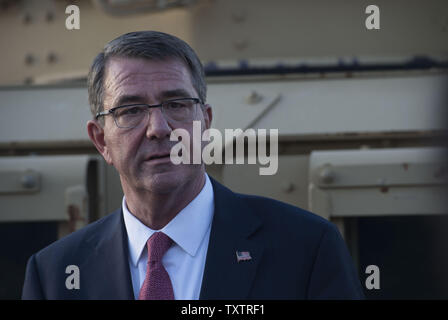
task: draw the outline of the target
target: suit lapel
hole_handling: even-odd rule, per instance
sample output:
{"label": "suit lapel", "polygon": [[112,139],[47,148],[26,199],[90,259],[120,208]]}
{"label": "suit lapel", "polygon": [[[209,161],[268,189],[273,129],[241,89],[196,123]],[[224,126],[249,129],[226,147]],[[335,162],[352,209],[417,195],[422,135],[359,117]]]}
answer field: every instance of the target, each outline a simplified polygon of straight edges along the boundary
{"label": "suit lapel", "polygon": [[86,263],[81,268],[81,279],[85,278],[86,289],[85,294],[90,299],[134,299],[128,260],[128,252],[127,237],[122,214],[121,208],[113,213],[108,221],[103,222],[100,230],[96,229],[94,234],[87,240],[85,245],[90,248],[94,247],[93,254],[86,259]]}
{"label": "suit lapel", "polygon": [[[261,221],[241,199],[232,192],[212,179],[211,178],[214,190],[215,209],[214,214],[201,291],[200,295],[200,299],[244,299],[248,297],[256,272],[258,266],[262,257],[263,250],[262,241],[255,232],[261,225]],[[236,251],[245,252],[249,252],[251,260],[237,262]]]}

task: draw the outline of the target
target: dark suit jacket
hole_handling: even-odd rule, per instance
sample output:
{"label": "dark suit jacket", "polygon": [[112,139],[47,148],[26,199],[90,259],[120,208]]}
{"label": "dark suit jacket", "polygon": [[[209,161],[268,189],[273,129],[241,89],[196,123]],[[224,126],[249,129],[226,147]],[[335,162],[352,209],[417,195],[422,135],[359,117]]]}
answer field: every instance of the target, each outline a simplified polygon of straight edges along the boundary
{"label": "dark suit jacket", "polygon": [[[363,298],[362,289],[347,248],[336,227],[325,219],[296,207],[271,199],[234,193],[212,179],[215,201],[215,208],[201,291],[199,299],[354,299]],[[127,236],[121,208],[105,217],[59,240],[35,254],[28,261],[22,299],[134,299],[128,260]],[[80,273],[80,288],[70,290],[64,285],[68,276],[65,272],[68,265],[78,265]],[[248,251],[252,260],[237,262],[236,251]]]}

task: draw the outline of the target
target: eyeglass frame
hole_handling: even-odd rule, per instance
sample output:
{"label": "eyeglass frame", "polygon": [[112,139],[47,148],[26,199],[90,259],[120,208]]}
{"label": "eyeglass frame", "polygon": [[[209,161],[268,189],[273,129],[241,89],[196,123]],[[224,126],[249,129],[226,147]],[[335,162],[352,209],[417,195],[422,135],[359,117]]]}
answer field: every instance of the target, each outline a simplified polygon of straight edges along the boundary
{"label": "eyeglass frame", "polygon": [[95,116],[96,121],[99,117],[106,116],[110,114],[114,115],[113,116],[114,122],[118,128],[126,129],[133,128],[137,127],[138,125],[134,127],[120,127],[117,123],[117,121],[114,112],[119,109],[126,107],[137,106],[146,106],[148,109],[161,107],[168,102],[173,102],[183,100],[190,100],[194,101],[195,106],[197,104],[203,105],[203,103],[200,98],[186,97],[184,98],[179,98],[167,100],[155,105],[151,105],[143,103],[130,104],[118,106],[105,111],[98,112]]}

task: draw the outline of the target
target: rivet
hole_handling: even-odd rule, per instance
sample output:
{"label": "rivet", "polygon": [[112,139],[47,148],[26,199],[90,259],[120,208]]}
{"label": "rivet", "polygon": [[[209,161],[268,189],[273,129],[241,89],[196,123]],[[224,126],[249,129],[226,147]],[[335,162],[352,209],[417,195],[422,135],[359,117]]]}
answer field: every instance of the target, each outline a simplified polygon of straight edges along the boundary
{"label": "rivet", "polygon": [[282,191],[285,193],[291,193],[295,188],[294,184],[292,182],[288,181],[284,181],[281,186]]}
{"label": "rivet", "polygon": [[263,98],[259,93],[254,90],[253,90],[247,98],[246,97],[246,102],[249,104],[256,104],[260,102]]}
{"label": "rivet", "polygon": [[50,11],[49,10],[46,14],[46,18],[45,16],[47,22],[53,22],[54,20],[54,13]]}
{"label": "rivet", "polygon": [[51,52],[47,55],[47,62],[51,64],[56,62],[57,60],[57,55],[55,53]]}
{"label": "rivet", "polygon": [[23,20],[22,20],[25,25],[31,24],[33,19],[30,13],[27,13],[23,16]]}
{"label": "rivet", "polygon": [[25,57],[25,64],[31,66],[29,65],[33,65],[35,62],[35,57],[31,54],[27,54]]}
{"label": "rivet", "polygon": [[23,82],[24,82],[25,85],[32,85],[34,81],[32,77],[26,77]]}
{"label": "rivet", "polygon": [[37,182],[35,177],[34,176],[30,174],[25,174],[27,175],[22,176],[21,181],[22,186],[27,189],[31,189],[35,187]]}
{"label": "rivet", "polygon": [[330,184],[334,182],[334,174],[332,170],[330,168],[326,167],[320,171],[319,178],[321,183],[326,184]]}

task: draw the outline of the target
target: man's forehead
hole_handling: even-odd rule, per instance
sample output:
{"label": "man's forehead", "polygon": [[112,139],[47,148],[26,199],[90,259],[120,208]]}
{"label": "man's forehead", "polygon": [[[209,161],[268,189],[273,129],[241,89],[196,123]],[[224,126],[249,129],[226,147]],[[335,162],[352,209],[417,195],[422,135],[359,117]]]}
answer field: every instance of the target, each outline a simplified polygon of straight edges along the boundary
{"label": "man's forehead", "polygon": [[162,74],[173,75],[177,74],[180,76],[189,76],[190,73],[186,65],[178,59],[173,58],[161,60],[153,60],[141,58],[117,57],[110,57],[106,63],[105,68],[106,79],[109,74],[114,77],[122,75],[157,75]]}
{"label": "man's forehead", "polygon": [[[189,93],[193,88],[189,72],[185,65],[177,59],[165,60],[161,61],[155,60],[147,60],[140,58],[130,58],[112,57],[106,66],[106,73],[104,87],[106,100],[117,100],[124,95],[145,96],[154,94],[160,97],[190,96],[193,92]],[[147,92],[152,89],[158,92]],[[117,101],[109,101],[115,103]]]}

